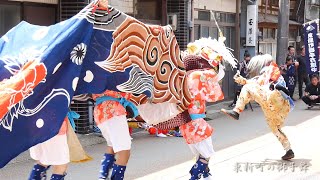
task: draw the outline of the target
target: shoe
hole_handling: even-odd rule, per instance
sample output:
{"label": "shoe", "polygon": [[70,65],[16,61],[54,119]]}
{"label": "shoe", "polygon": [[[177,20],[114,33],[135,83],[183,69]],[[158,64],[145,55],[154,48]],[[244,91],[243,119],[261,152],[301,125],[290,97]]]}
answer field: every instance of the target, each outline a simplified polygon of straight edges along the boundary
{"label": "shoe", "polygon": [[314,107],[313,105],[308,105],[308,107],[306,108],[310,109]]}
{"label": "shoe", "polygon": [[288,160],[294,158],[294,153],[290,148],[290,151],[289,149],[283,157],[282,155],[282,160]]}
{"label": "shoe", "polygon": [[51,178],[49,179],[52,180],[64,180],[64,178],[66,175],[67,174],[62,175],[56,174],[52,174]]}
{"label": "shoe", "polygon": [[222,112],[227,115],[236,120],[239,120],[239,113],[236,112],[232,110],[221,109],[221,113]]}
{"label": "shoe", "polygon": [[158,137],[164,138],[167,137],[165,134],[161,133],[156,135]]}
{"label": "shoe", "polygon": [[230,108],[231,108],[235,106],[235,103],[233,103],[228,106]]}
{"label": "shoe", "polygon": [[208,180],[212,178],[209,178],[213,175],[210,174],[210,170],[208,166],[205,170],[205,172],[203,174],[203,179],[207,179]]}
{"label": "shoe", "polygon": [[206,120],[204,121],[209,121],[213,119],[206,117],[202,119]]}
{"label": "shoe", "polygon": [[39,164],[35,164],[37,165],[34,165],[33,169],[30,175],[28,180],[45,180],[47,176],[47,171],[50,167],[51,166],[45,167]]}
{"label": "shoe", "polygon": [[103,180],[108,178],[109,172],[113,165],[115,161],[115,156],[112,154],[106,154],[108,153],[104,154],[104,157],[102,161],[101,162],[101,168],[100,173],[99,180]]}
{"label": "shoe", "polygon": [[182,137],[181,132],[180,131],[176,131],[174,134],[175,137]]}
{"label": "shoe", "polygon": [[126,168],[126,166],[122,166],[115,164],[114,163],[111,177],[111,180],[120,180],[124,179],[124,175]]}
{"label": "shoe", "polygon": [[[198,180],[202,178],[202,176],[206,175],[206,177],[209,177],[210,175],[208,167],[208,164],[202,162],[200,157],[189,172],[191,175],[191,176],[190,180]],[[206,173],[207,168],[208,170]]]}

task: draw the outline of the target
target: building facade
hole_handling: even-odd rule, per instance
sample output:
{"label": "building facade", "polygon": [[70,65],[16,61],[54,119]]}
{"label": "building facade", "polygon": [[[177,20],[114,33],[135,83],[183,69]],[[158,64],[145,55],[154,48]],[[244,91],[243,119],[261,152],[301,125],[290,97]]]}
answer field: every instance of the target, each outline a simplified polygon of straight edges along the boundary
{"label": "building facade", "polygon": [[58,22],[59,17],[58,16],[58,0],[13,0],[15,1],[9,0],[2,0],[0,3],[0,36],[4,35],[5,33],[20,22],[22,21],[26,21],[32,24],[41,25],[50,25]]}
{"label": "building facade", "polygon": [[[278,22],[279,2],[278,0],[260,0],[258,6],[258,22],[259,20],[258,27],[259,28],[258,37],[259,45],[256,52],[266,53],[270,54],[274,57],[276,57],[277,45]],[[294,10],[300,5],[295,1],[290,1],[290,6],[289,23],[288,46],[300,47],[300,42],[301,40],[299,30],[301,26],[301,23],[297,22],[294,16]]]}
{"label": "building facade", "polygon": [[[258,52],[271,54],[274,57],[276,57],[277,45],[278,23],[279,0],[260,0],[257,2],[258,10],[258,33],[257,31],[258,40],[257,45],[255,50],[258,54]],[[303,44],[302,24],[311,20],[319,18],[319,14],[320,0],[290,0],[289,22],[288,42],[288,46],[294,46],[298,51]]]}
{"label": "building facade", "polygon": [[236,5],[235,7],[236,0],[194,0],[194,39],[196,40],[202,37],[207,37],[218,38],[219,33],[218,28],[215,23],[214,18],[215,18],[223,34],[226,38],[226,45],[231,48],[235,50],[235,29],[236,23],[235,25],[236,15]]}
{"label": "building facade", "polygon": [[[193,26],[194,40],[199,39],[203,37],[207,37],[218,38],[219,34],[218,28],[215,22],[217,22],[221,31],[226,38],[226,43],[225,41],[226,46],[232,48],[230,49],[236,50],[236,4],[237,0],[194,0],[193,4],[194,8],[194,28]],[[234,96],[234,83],[233,76],[235,71],[228,66],[227,67],[225,77],[222,81],[222,87],[226,100]],[[237,57],[238,55],[235,53],[233,54]]]}

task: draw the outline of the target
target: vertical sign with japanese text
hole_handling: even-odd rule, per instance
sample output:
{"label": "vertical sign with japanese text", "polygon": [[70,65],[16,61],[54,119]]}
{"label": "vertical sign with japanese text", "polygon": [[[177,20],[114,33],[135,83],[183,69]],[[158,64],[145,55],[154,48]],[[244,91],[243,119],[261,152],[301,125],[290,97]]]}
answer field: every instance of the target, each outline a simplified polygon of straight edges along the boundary
{"label": "vertical sign with japanese text", "polygon": [[316,21],[312,23],[304,25],[304,40],[306,56],[306,61],[307,73],[310,74],[314,74],[319,72],[319,55],[318,44],[319,40],[317,34],[317,30],[318,30]]}
{"label": "vertical sign with japanese text", "polygon": [[256,45],[257,31],[257,5],[248,5],[247,8],[247,21],[246,28],[247,26],[246,41],[246,46],[254,46]]}

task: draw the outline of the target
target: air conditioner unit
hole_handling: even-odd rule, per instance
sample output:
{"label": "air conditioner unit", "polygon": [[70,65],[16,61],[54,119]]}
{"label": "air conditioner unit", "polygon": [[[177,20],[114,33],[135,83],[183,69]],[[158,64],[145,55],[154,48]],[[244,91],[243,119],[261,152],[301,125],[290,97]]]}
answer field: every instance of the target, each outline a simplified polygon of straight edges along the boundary
{"label": "air conditioner unit", "polygon": [[178,14],[168,14],[168,24],[172,27],[173,31],[176,31],[177,29],[178,22],[177,15]]}

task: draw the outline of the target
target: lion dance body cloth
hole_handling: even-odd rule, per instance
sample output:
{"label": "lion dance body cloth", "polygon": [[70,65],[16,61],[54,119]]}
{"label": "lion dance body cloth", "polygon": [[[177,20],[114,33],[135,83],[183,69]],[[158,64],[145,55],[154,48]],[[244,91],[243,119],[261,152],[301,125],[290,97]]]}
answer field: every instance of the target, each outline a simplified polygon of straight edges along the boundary
{"label": "lion dance body cloth", "polygon": [[97,9],[93,12],[94,7],[90,4],[75,16],[70,19],[48,27],[32,25],[26,22],[22,22],[5,34],[0,40],[0,93],[2,97],[0,101],[1,105],[0,116],[0,140],[2,151],[0,158],[0,167],[4,167],[8,162],[22,152],[57,135],[68,111],[69,105],[73,96],[83,94],[101,94],[107,90],[132,94],[130,101],[139,106],[147,102],[171,104],[174,109],[172,116],[186,110],[191,101],[191,97],[186,87],[186,72],[180,56],[180,51],[176,39],[170,26],[161,26],[147,25],[111,7],[106,10]]}
{"label": "lion dance body cloth", "polygon": [[[96,123],[109,129],[111,125],[127,128],[125,116],[128,112],[127,105],[134,107],[131,113],[137,113],[151,125],[162,126],[170,126],[171,122],[178,123],[183,136],[193,152],[198,156],[197,164],[190,170],[192,180],[210,176],[208,162],[213,153],[211,136],[214,129],[204,120],[205,114],[205,103],[218,101],[224,98],[219,82],[224,76],[224,67],[221,61],[228,61],[234,68],[237,62],[223,42],[224,37],[218,40],[207,38],[201,39],[188,45],[187,55],[182,59],[177,41],[170,26],[163,26],[147,25],[111,7],[103,9],[96,8],[94,2],[70,19],[48,27],[32,25],[26,22],[22,22],[12,29],[0,39],[0,91],[1,97],[0,124],[0,142],[2,146],[2,152],[0,156],[0,168],[4,167],[13,158],[33,146],[44,142],[58,134],[67,114],[71,100],[74,96],[84,94],[94,94],[94,99],[102,101],[95,109]],[[130,138],[127,143],[119,145],[119,150],[129,149],[131,145]],[[123,166],[113,166],[114,170],[123,172]],[[115,97],[118,102],[113,102]],[[130,137],[128,131],[126,137]]]}

